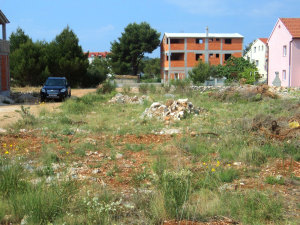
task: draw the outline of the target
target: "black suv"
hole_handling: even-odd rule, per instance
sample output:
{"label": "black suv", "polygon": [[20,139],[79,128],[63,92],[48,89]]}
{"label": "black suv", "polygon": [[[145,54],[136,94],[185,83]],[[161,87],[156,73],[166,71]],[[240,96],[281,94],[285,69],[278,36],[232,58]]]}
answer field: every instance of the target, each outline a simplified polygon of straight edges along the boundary
{"label": "black suv", "polygon": [[66,78],[64,77],[48,77],[48,78],[40,91],[40,97],[41,101],[44,101],[48,99],[56,99],[63,100],[67,97],[70,97],[71,95],[71,89],[69,84]]}

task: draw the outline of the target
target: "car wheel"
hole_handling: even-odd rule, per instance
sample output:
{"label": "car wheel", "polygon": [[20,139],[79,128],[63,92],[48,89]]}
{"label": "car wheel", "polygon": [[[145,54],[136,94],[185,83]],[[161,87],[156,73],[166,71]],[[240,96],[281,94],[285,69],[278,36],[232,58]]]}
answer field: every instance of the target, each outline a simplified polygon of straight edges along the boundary
{"label": "car wheel", "polygon": [[40,97],[40,102],[45,102],[45,98],[44,97]]}

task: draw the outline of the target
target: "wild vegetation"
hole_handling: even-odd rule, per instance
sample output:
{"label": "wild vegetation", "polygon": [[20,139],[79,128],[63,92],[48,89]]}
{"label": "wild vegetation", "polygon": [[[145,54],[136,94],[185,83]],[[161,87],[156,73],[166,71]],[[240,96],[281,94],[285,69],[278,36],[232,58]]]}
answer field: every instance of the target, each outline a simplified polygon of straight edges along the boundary
{"label": "wild vegetation", "polygon": [[[22,119],[10,127],[9,133],[0,135],[1,148],[0,153],[0,220],[2,224],[96,224],[175,224],[175,221],[192,221],[201,223],[221,221],[225,224],[239,223],[246,224],[298,224],[300,213],[298,197],[299,183],[299,128],[283,139],[269,136],[254,128],[253,124],[260,120],[262,125],[266,121],[279,119],[283,124],[300,114],[298,99],[280,99],[265,98],[260,101],[238,98],[226,99],[210,97],[208,92],[202,93],[187,89],[185,84],[178,84],[172,94],[164,95],[171,90],[166,87],[150,91],[149,85],[145,91],[150,97],[141,104],[113,104],[108,102],[116,93],[111,83],[101,87],[97,93],[89,94],[81,98],[71,98],[62,104],[59,112],[52,113],[42,110],[39,116],[33,116],[27,108],[22,109]],[[164,102],[173,95],[174,99],[187,98],[196,106],[202,108],[198,115],[189,115],[182,120],[165,122],[154,118],[150,119],[140,117],[144,110],[152,104],[152,100]],[[180,131],[176,134],[159,134],[162,129],[176,129]]]}

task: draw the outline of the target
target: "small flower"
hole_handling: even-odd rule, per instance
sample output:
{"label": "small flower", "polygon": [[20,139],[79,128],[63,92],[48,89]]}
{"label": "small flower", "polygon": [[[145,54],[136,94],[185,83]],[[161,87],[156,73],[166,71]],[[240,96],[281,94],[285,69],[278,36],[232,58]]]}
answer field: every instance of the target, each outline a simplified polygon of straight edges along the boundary
{"label": "small flower", "polygon": [[10,143],[10,147],[13,147],[12,143],[11,145]]}
{"label": "small flower", "polygon": [[66,154],[69,154],[69,152],[66,152]]}
{"label": "small flower", "polygon": [[203,161],[203,165],[206,165],[205,161],[204,163]]}
{"label": "small flower", "polygon": [[3,143],[3,147],[5,148],[6,147],[6,143]]}
{"label": "small flower", "polygon": [[213,168],[210,170],[213,172],[215,172],[215,169]]}
{"label": "small flower", "polygon": [[230,165],[232,164],[227,164],[228,167],[232,166]]}
{"label": "small flower", "polygon": [[5,154],[9,154],[8,150],[7,152],[6,150]]}

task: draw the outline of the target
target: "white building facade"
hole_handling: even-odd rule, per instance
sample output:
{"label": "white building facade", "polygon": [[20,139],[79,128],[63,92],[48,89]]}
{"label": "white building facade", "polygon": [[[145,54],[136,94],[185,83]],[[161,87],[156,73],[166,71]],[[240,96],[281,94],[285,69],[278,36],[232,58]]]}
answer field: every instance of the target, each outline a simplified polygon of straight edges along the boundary
{"label": "white building facade", "polygon": [[267,38],[260,38],[256,40],[255,40],[250,49],[244,56],[244,58],[255,64],[261,77],[259,81],[262,82],[266,82],[268,73],[267,71],[268,65],[268,60],[267,56],[268,52],[267,45]]}

